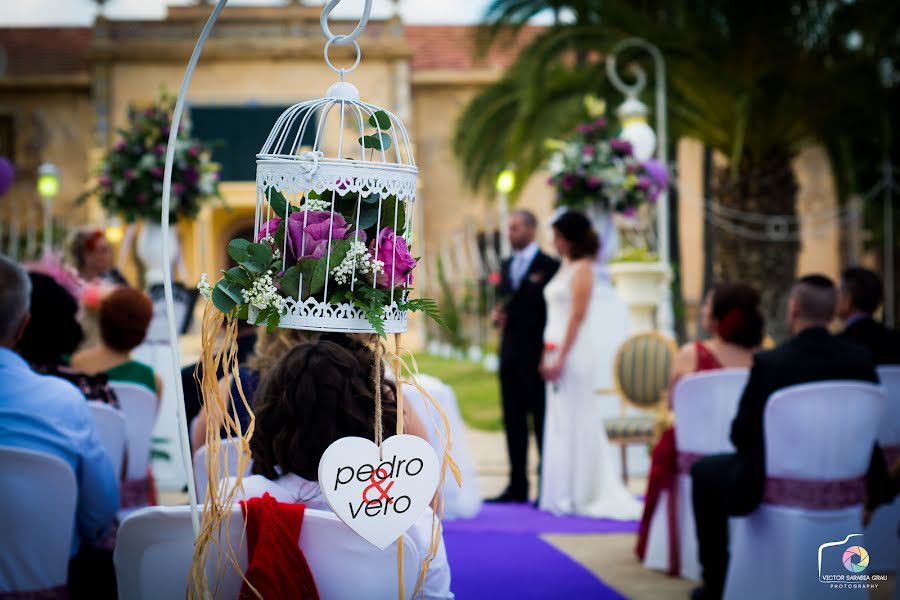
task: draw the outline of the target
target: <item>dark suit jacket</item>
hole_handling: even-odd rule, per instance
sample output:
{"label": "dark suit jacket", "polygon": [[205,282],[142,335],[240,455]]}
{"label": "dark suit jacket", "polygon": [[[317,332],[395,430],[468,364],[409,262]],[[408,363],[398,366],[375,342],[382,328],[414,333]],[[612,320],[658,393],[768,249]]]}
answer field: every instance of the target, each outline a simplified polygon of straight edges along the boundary
{"label": "dark suit jacket", "polygon": [[502,334],[500,359],[502,363],[515,364],[520,368],[536,370],[539,365],[543,347],[543,332],[546,321],[546,306],[543,294],[543,289],[559,268],[558,261],[539,251],[535,256],[522,280],[518,289],[514,291],[510,273],[511,259],[507,259],[503,262],[501,272],[501,281],[498,292],[505,305],[507,319]]}
{"label": "dark suit jacket", "polygon": [[[873,357],[867,349],[829,334],[824,328],[811,328],[803,331],[777,348],[757,353],[754,358],[748,381],[742,395],[737,414],[732,424],[731,438],[741,463],[741,486],[754,508],[762,499],[765,475],[765,454],[763,428],[764,409],[769,398],[774,392],[789,386],[827,380],[858,380],[878,383]],[[886,467],[881,449],[876,446],[873,450],[873,456],[868,475],[868,490],[870,502],[883,502],[890,498],[890,490]]]}
{"label": "dark suit jacket", "polygon": [[865,317],[853,322],[841,333],[840,337],[866,347],[872,352],[877,365],[890,364],[900,364],[900,332],[888,328],[881,323],[869,317]]}

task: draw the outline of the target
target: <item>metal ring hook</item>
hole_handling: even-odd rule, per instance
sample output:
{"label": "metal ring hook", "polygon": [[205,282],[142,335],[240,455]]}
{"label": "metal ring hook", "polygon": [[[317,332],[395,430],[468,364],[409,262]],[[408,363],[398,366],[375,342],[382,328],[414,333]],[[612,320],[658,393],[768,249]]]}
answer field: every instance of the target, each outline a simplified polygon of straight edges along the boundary
{"label": "metal ring hook", "polygon": [[362,16],[356,28],[349,35],[334,35],[331,31],[328,25],[328,18],[333,9],[339,4],[341,0],[329,0],[323,10],[320,20],[320,25],[323,33],[330,43],[341,45],[353,43],[362,33],[366,26],[370,17],[371,12],[372,0],[365,0],[365,4]]}

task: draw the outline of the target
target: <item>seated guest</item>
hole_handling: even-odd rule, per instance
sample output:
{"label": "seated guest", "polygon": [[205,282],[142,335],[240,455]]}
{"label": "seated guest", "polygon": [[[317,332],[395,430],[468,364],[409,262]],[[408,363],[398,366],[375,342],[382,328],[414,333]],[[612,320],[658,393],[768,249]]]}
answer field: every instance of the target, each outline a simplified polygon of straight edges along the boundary
{"label": "seated guest", "polygon": [[[691,469],[693,485],[693,504],[704,587],[695,589],[692,595],[694,599],[716,599],[721,596],[728,564],[728,517],[750,514],[763,500],[765,473],[763,418],[767,400],[774,392],[792,385],[830,380],[854,380],[877,382],[872,355],[867,349],[829,334],[826,327],[834,317],[837,303],[837,291],[831,280],[821,275],[809,275],[800,279],[791,290],[787,316],[792,338],[774,349],[757,353],[732,426],[731,439],[737,452],[706,457],[696,462]],[[872,506],[891,499],[890,487],[882,454],[877,445],[873,450],[867,483],[866,506]]]}
{"label": "seated guest", "polygon": [[26,361],[12,350],[23,335],[29,320],[30,281],[25,271],[9,259],[0,254],[0,382],[0,439],[3,445],[36,451],[56,456],[72,466],[78,485],[75,536],[72,542],[72,554],[75,555],[82,543],[91,543],[99,539],[112,523],[119,505],[117,476],[97,434],[92,416],[84,397],[73,385],[59,378],[36,373],[30,369]]}
{"label": "seated guest", "polygon": [[[323,453],[336,440],[350,435],[375,440],[375,409],[374,368],[384,368],[374,363],[374,352],[353,352],[332,341],[317,340],[293,346],[263,377],[255,397],[256,429],[250,442],[254,475],[243,480],[245,498],[262,497],[266,492],[280,502],[305,504],[307,508],[331,511],[321,492],[318,480],[318,466]],[[425,579],[423,590],[425,599],[452,599],[449,567],[442,538]],[[383,426],[386,438],[396,431],[397,405],[394,384],[382,379]],[[408,532],[420,555],[424,557],[431,544],[432,513],[427,509]]]}
{"label": "seated guest", "polygon": [[[674,363],[669,388],[670,392],[681,377],[696,372],[725,368],[749,368],[755,351],[760,347],[763,339],[764,319],[760,310],[760,294],[752,287],[739,283],[719,283],[707,293],[701,308],[701,321],[703,329],[712,333],[712,337],[704,342],[697,341],[682,346]],[[638,535],[636,552],[640,560],[644,559],[651,521],[663,490],[668,491],[669,522],[675,519],[678,502],[676,481],[678,469],[674,427],[666,430],[653,450],[645,504]],[[679,545],[677,536],[672,533],[669,537],[669,574],[674,576],[680,573]]]}
{"label": "seated guest", "polygon": [[81,277],[88,282],[99,279],[118,285],[127,285],[127,281],[113,265],[113,250],[102,229],[94,228],[77,232],[73,237],[69,246],[71,257]]}
{"label": "seated guest", "polygon": [[[181,369],[182,384],[184,393],[185,412],[186,420],[190,425],[197,416],[202,406],[202,395],[199,382],[202,381],[203,373],[202,363],[194,363]],[[242,367],[247,366],[247,361],[253,354],[257,339],[256,326],[239,319],[237,331],[237,364]],[[216,379],[219,380],[225,377],[225,372],[223,366],[219,365]]]}
{"label": "seated guest", "polygon": [[[229,392],[234,402],[233,416],[241,426],[241,430],[245,432],[250,420],[250,415],[240,395],[241,390],[249,405],[253,407],[253,398],[262,377],[286,354],[297,345],[313,339],[326,339],[334,342],[359,355],[361,360],[374,361],[374,353],[370,345],[369,336],[353,334],[333,333],[318,334],[301,330],[279,328],[270,334],[265,332],[258,337],[254,353],[245,366],[239,366],[240,390],[237,382],[231,374],[219,380],[219,392],[222,399],[227,399]],[[202,407],[191,427],[191,445],[195,451],[205,444],[208,424],[208,414],[205,407]],[[427,439],[424,426],[412,408],[406,407],[404,414],[407,432]],[[220,432],[220,437],[228,437],[228,431],[223,427]]]}
{"label": "seated guest", "polygon": [[49,276],[37,273],[30,273],[31,290],[30,309],[31,317],[16,347],[17,351],[37,372],[62,378],[74,384],[88,400],[104,402],[113,406],[119,406],[114,393],[108,384],[108,377],[104,374],[89,375],[71,368],[65,362],[83,340],[82,329],[77,320],[78,304],[66,289]]}
{"label": "seated guest", "polygon": [[131,358],[131,351],[144,341],[153,313],[153,305],[146,293],[133,288],[121,287],[113,291],[102,301],[100,309],[100,345],[77,352],[71,359],[71,367],[90,374],[105,373],[111,381],[135,383],[145,387],[160,397],[162,390],[161,381],[150,366]]}
{"label": "seated guest", "polygon": [[877,365],[890,364],[900,364],[900,332],[888,328],[873,317],[882,303],[883,285],[880,277],[872,271],[859,267],[851,267],[842,272],[838,308],[838,317],[844,321],[845,327],[841,337],[867,347],[873,354]]}

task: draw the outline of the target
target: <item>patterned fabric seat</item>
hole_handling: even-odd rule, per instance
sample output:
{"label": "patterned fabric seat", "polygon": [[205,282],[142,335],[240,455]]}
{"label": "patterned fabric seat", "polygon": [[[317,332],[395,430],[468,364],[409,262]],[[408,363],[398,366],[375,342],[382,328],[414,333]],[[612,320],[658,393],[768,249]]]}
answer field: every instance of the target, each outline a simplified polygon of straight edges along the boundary
{"label": "patterned fabric seat", "polygon": [[611,418],[606,420],[605,424],[607,435],[610,441],[617,442],[624,438],[632,438],[636,437],[645,438],[651,437],[655,434],[656,423],[657,419],[653,416],[645,415],[635,415],[631,416],[624,416]]}
{"label": "patterned fabric seat", "polygon": [[[657,332],[650,331],[637,334],[625,340],[617,352],[614,368],[615,391],[623,401],[621,416],[605,420],[605,427],[609,441],[620,445],[623,478],[627,480],[626,447],[631,444],[650,444],[664,427],[667,420],[667,410],[666,395],[677,347],[674,340]],[[641,410],[644,414],[624,415],[626,404]]]}

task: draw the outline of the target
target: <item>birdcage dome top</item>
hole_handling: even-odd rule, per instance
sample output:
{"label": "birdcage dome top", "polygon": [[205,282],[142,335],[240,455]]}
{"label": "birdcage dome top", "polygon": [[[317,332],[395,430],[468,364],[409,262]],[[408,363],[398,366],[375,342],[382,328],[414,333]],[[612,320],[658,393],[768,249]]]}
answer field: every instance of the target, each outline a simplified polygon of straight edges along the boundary
{"label": "birdcage dome top", "polygon": [[392,195],[402,200],[413,200],[415,196],[417,172],[408,130],[395,114],[378,106],[361,101],[357,89],[352,84],[342,81],[332,86],[323,98],[300,102],[290,107],[278,118],[257,157],[257,184],[265,188],[273,187],[283,193],[301,193],[312,190],[320,194],[330,190],[342,195],[353,191],[365,198],[373,194]]}

